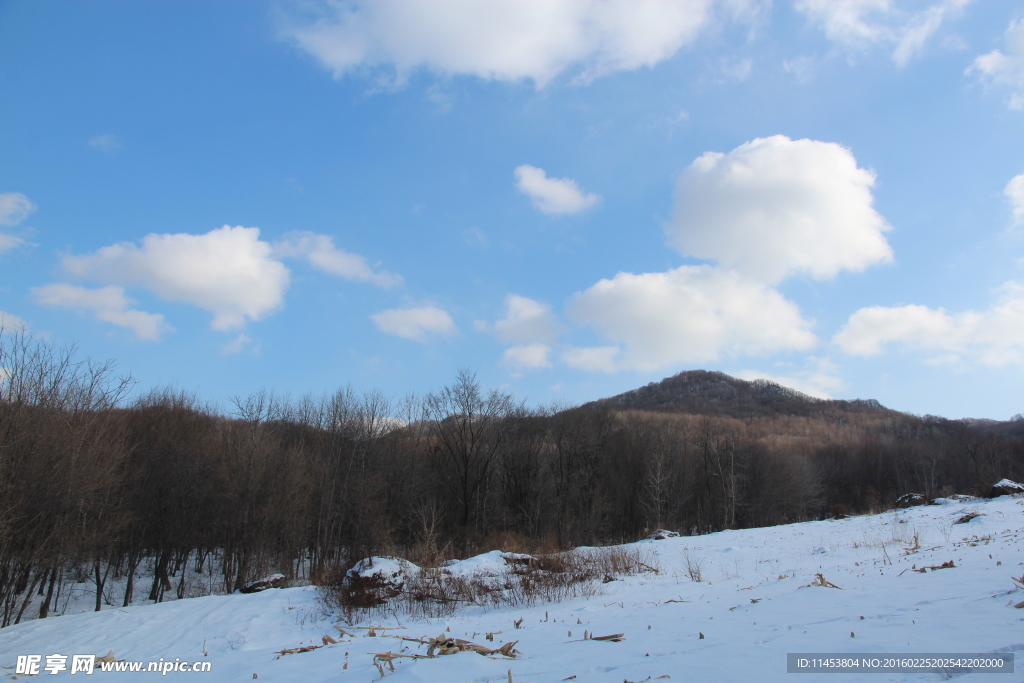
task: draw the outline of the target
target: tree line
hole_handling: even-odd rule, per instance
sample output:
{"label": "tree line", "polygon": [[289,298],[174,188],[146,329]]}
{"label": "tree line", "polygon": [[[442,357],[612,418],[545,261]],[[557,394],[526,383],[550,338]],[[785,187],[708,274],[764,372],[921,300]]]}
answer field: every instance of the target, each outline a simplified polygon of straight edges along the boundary
{"label": "tree line", "polygon": [[[885,509],[901,494],[983,493],[1000,477],[1024,479],[1024,439],[981,432],[962,422],[881,411],[815,416],[753,414],[749,418],[589,407],[528,408],[506,392],[484,389],[470,370],[461,371],[449,385],[423,396],[394,401],[381,394],[344,388],[332,394],[289,400],[265,391],[233,399],[230,411],[217,410],[192,393],[167,388],[132,397],[132,379],[116,375],[113,364],[77,360],[74,348],[61,348],[17,332],[0,334],[0,626],[49,614],[64,581],[85,576],[96,585],[96,610],[103,606],[104,587],[112,577],[124,583],[123,602],[185,595],[186,572],[218,571],[221,590],[232,591],[272,571],[317,580],[371,554],[398,554],[424,564],[494,549],[535,550],[632,541],[660,527],[695,534]],[[135,585],[140,566],[148,568],[143,585]]]}

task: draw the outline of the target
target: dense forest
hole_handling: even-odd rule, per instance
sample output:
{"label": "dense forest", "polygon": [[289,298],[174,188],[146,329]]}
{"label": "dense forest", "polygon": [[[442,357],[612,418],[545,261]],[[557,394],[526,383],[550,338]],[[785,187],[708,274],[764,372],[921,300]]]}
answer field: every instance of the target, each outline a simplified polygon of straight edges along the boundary
{"label": "dense forest", "polygon": [[[227,591],[272,571],[316,579],[371,553],[399,554],[424,564],[494,549],[545,549],[630,541],[661,527],[694,534],[886,509],[903,493],[918,492],[930,497],[957,493],[983,494],[1000,478],[1024,479],[1024,439],[1016,423],[975,423],[901,414],[869,401],[819,401],[767,382],[745,382],[718,373],[688,372],[624,395],[578,407],[527,408],[506,392],[484,389],[468,369],[431,394],[394,401],[378,393],[343,388],[333,394],[286,400],[267,392],[236,398],[226,413],[185,391],[166,389],[135,397],[131,379],[118,377],[113,364],[79,360],[73,348],[60,348],[20,332],[0,334],[0,608],[2,625],[17,623],[32,603],[35,617],[46,617],[67,571],[87,572],[98,587],[95,607],[100,610],[102,587],[112,576],[126,582],[125,605],[141,590],[154,602],[182,589],[183,568],[217,567]],[[139,566],[153,567],[145,586],[134,586]]]}

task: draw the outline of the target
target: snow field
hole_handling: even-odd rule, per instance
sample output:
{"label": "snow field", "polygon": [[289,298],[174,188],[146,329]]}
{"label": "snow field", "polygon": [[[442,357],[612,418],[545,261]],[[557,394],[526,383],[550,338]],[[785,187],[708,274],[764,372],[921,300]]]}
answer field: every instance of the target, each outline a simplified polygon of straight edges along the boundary
{"label": "snow field", "polygon": [[[214,681],[262,681],[299,682],[338,681],[367,682],[381,678],[370,652],[426,653],[426,647],[396,637],[431,638],[443,633],[493,647],[515,639],[518,659],[491,658],[468,652],[428,659],[397,659],[385,679],[392,683],[507,683],[509,668],[516,683],[570,680],[580,683],[633,683],[668,675],[672,681],[889,681],[945,681],[936,674],[786,674],[786,653],[1002,652],[1024,650],[1024,609],[1013,608],[1024,596],[1012,579],[1024,576],[1024,499],[1004,496],[995,500],[956,501],[860,517],[638,542],[659,570],[599,585],[599,595],[526,608],[466,608],[447,620],[418,620],[375,614],[357,626],[400,627],[369,637],[367,629],[348,629],[355,636],[308,652],[280,655],[282,649],[321,643],[324,635],[338,636],[333,618],[323,614],[313,587],[196,598],[32,621],[0,630],[0,667],[9,680],[18,654],[113,654],[126,660],[210,660],[212,673],[169,673],[166,678]],[[447,566],[460,575],[498,569],[500,554],[494,552]],[[1024,681],[1024,658],[1018,657],[1016,674],[965,674],[958,681]],[[158,674],[95,673],[116,680],[153,680]],[[595,636],[624,633],[623,642],[583,640],[584,630]],[[979,515],[964,524],[953,523],[973,511]],[[690,579],[695,567],[703,581]],[[954,567],[930,569],[951,561]]]}

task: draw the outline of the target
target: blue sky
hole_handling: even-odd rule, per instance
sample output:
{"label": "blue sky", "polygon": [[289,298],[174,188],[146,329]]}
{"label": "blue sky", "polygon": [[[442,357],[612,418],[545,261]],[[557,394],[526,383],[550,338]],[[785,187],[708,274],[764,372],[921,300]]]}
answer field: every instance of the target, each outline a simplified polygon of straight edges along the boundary
{"label": "blue sky", "polygon": [[694,367],[774,380],[820,396],[873,398],[905,412],[1007,419],[1024,407],[1024,3],[995,0],[631,1],[622,0],[305,2],[36,2],[0,1],[0,309],[4,322],[97,358],[111,358],[140,381],[139,390],[174,384],[217,402],[264,388],[295,396],[352,386],[396,397],[438,388],[467,366],[488,386],[503,386],[532,405],[591,401]]}

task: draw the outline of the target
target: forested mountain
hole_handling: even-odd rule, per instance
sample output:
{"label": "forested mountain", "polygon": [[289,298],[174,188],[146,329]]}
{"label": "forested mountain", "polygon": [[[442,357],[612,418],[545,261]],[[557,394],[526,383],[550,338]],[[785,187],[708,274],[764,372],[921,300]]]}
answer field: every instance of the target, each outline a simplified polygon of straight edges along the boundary
{"label": "forested mountain", "polygon": [[773,415],[827,416],[850,412],[891,412],[875,400],[825,400],[816,398],[767,380],[746,381],[718,372],[693,369],[618,395],[588,403],[588,407],[669,412],[742,418]]}

